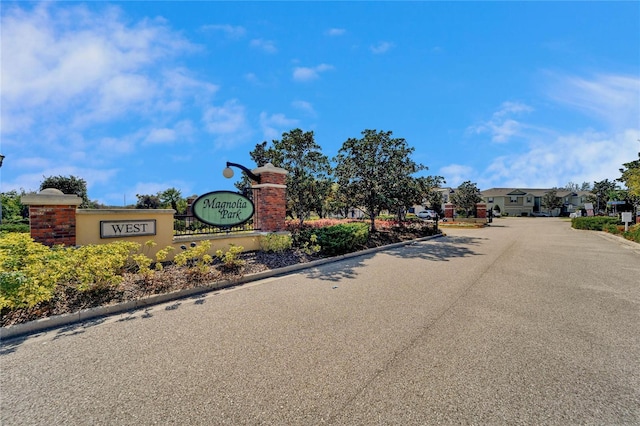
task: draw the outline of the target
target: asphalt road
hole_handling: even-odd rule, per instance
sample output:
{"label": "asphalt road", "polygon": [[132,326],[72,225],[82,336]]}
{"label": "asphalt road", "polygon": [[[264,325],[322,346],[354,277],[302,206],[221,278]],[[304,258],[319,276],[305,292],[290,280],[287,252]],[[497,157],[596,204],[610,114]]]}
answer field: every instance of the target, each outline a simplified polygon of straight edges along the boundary
{"label": "asphalt road", "polygon": [[598,233],[572,230],[566,221],[552,218],[513,218],[496,220],[493,227],[477,230],[449,230],[446,237],[347,260],[214,293],[4,342],[1,348],[1,425],[141,425],[154,424],[207,425],[230,424],[308,425],[553,424],[640,425],[640,248]]}

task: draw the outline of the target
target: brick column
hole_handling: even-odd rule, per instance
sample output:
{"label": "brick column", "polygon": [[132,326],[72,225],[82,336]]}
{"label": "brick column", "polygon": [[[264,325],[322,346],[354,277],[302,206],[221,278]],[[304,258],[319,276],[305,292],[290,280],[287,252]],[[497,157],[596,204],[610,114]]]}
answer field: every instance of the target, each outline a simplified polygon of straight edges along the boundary
{"label": "brick column", "polygon": [[253,198],[255,207],[254,222],[254,227],[265,232],[273,232],[285,230],[286,204],[286,176],[288,172],[283,169],[274,167],[270,162],[264,166],[251,170],[254,174],[260,176],[261,180],[260,184],[252,184]]}
{"label": "brick column", "polygon": [[453,220],[454,216],[455,209],[455,205],[451,203],[446,203],[445,206],[445,218]]}
{"label": "brick column", "polygon": [[486,203],[477,203],[476,206],[476,218],[487,218],[487,207]]}
{"label": "brick column", "polygon": [[30,228],[31,237],[37,242],[41,243],[48,246],[59,245],[63,245],[76,246],[76,207],[82,203],[82,199],[76,195],[66,195],[57,189],[47,188],[36,194],[25,195],[21,199],[22,204],[29,206]]}

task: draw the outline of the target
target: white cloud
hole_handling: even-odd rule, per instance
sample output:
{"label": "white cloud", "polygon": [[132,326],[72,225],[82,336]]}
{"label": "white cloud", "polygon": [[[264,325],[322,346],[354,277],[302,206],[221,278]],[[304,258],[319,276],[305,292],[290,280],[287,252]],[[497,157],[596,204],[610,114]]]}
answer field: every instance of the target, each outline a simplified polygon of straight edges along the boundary
{"label": "white cloud", "polygon": [[[113,176],[116,169],[107,168],[113,157],[132,154],[146,143],[170,143],[178,141],[192,141],[198,131],[185,115],[206,110],[219,87],[200,78],[179,64],[185,55],[200,51],[200,47],[191,43],[179,32],[172,30],[163,18],[134,20],[123,15],[118,7],[96,3],[88,5],[44,2],[37,4],[16,3],[4,8],[1,18],[2,34],[1,88],[0,92],[3,148],[10,147],[22,156],[12,155],[14,162],[22,161],[23,166],[12,184],[21,187],[37,186],[42,176],[64,174],[82,176],[88,183],[105,181],[103,176]],[[217,119],[207,123],[207,131],[222,131],[225,125],[219,115]],[[46,158],[49,164],[28,159]]]}
{"label": "white cloud", "polygon": [[100,158],[116,156],[133,153],[140,138],[140,134],[136,133],[137,134],[132,134],[121,137],[103,137],[98,142],[98,150],[101,154]]}
{"label": "white cloud", "polygon": [[331,28],[325,31],[325,35],[334,37],[335,36],[341,36],[345,34],[346,32],[346,30],[341,28]]}
{"label": "white cloud", "polygon": [[94,98],[124,75],[131,79],[140,78],[139,71],[158,61],[195,48],[180,35],[169,30],[161,20],[145,20],[126,28],[118,8],[106,7],[103,13],[92,13],[84,6],[77,6],[61,9],[47,3],[41,3],[32,12],[11,6],[3,15],[2,24],[3,30],[2,43],[3,57],[2,66],[3,84],[2,99],[12,110],[14,106],[31,107],[54,103],[57,107],[66,106],[70,102]]}
{"label": "white cloud", "polygon": [[264,140],[271,140],[279,138],[283,132],[287,131],[298,125],[298,120],[288,118],[283,114],[273,114],[269,115],[265,112],[261,112],[259,120]]}
{"label": "white cloud", "polygon": [[372,53],[377,54],[382,54],[387,52],[395,46],[394,43],[383,41],[384,42],[379,42],[378,44],[370,46],[370,49]]}
{"label": "white cloud", "polygon": [[605,179],[615,180],[619,175],[619,169],[623,163],[637,157],[637,140],[640,136],[640,130],[629,130],[612,135],[587,129],[582,133],[561,135],[550,141],[539,141],[530,145],[525,152],[505,155],[494,159],[484,172],[480,180],[484,189],[491,186],[523,187],[546,187],[561,186],[570,181],[591,183]]}
{"label": "white cloud", "polygon": [[168,144],[176,142],[184,142],[190,140],[195,130],[190,120],[184,120],[176,124],[174,128],[154,128],[149,131],[145,139],[145,142],[151,144]]}
{"label": "white cloud", "polygon": [[313,80],[319,78],[320,73],[334,69],[333,65],[325,64],[324,63],[314,67],[296,67],[293,72],[293,79],[297,81],[304,82]]}
{"label": "white cloud", "polygon": [[41,168],[38,172],[32,173],[25,173],[15,176],[14,180],[7,181],[3,181],[3,190],[18,190],[23,189],[27,191],[37,191],[45,176],[79,176],[87,182],[87,188],[89,189],[95,185],[105,184],[112,180],[118,172],[116,168],[99,170],[92,168],[87,168],[71,166],[59,166],[51,167]]}
{"label": "white cloud", "polygon": [[468,180],[473,180],[474,176],[476,176],[476,173],[473,168],[468,166],[457,164],[451,164],[440,169],[438,174],[444,177],[446,181],[448,186],[453,187],[457,187],[462,183]]}
{"label": "white cloud", "polygon": [[176,133],[174,129],[162,128],[157,129],[152,129],[145,141],[149,143],[170,143],[176,141]]}
{"label": "white cloud", "polygon": [[597,120],[592,123],[600,129],[577,129],[573,131],[561,131],[543,128],[513,120],[509,116],[533,111],[530,107],[521,103],[504,103],[488,122],[472,127],[471,130],[477,133],[489,132],[494,142],[506,141],[517,135],[524,141],[517,152],[506,154],[493,159],[480,178],[483,187],[506,186],[550,187],[563,185],[570,181],[591,183],[605,179],[612,180],[618,178],[621,165],[637,157],[638,146],[637,141],[640,137],[640,79],[626,76],[601,74],[589,79],[583,77],[554,75],[546,94],[561,105],[574,109]]}
{"label": "white cloud", "polygon": [[25,157],[16,159],[15,166],[19,169],[25,169],[40,168],[42,169],[50,167],[51,161],[50,159],[39,157]]}
{"label": "white cloud", "polygon": [[292,106],[310,116],[314,117],[316,116],[316,112],[313,107],[313,106],[310,102],[299,100],[292,102]]}
{"label": "white cloud", "polygon": [[246,29],[241,26],[234,26],[226,24],[223,25],[217,24],[213,25],[207,25],[200,27],[204,31],[219,31],[224,33],[227,38],[234,39],[238,39],[243,37],[246,33]]}
{"label": "white cloud", "polygon": [[640,128],[640,77],[623,75],[607,74],[599,74],[590,79],[582,77],[549,73],[551,82],[547,90],[547,96],[559,103],[568,106],[588,115],[602,120],[614,129],[633,128]]}
{"label": "white cloud", "polygon": [[175,114],[180,112],[185,102],[211,95],[217,90],[216,86],[195,79],[182,68],[171,68],[171,59],[198,49],[179,34],[170,30],[163,19],[147,19],[131,23],[127,22],[117,7],[104,7],[95,13],[86,6],[61,7],[52,3],[42,3],[30,9],[13,6],[6,8],[2,16],[2,123],[2,133],[5,140],[30,140],[33,148],[40,146],[43,150],[62,149],[68,144],[69,134],[87,129],[94,132],[96,124],[106,123],[114,130],[123,121],[155,119],[156,113]]}
{"label": "white cloud", "polygon": [[498,143],[504,143],[516,136],[520,136],[528,126],[509,117],[515,115],[532,112],[533,108],[523,103],[517,102],[504,102],[498,110],[494,112],[491,119],[468,128],[467,132],[478,134],[487,133],[491,134],[492,141]]}
{"label": "white cloud", "polygon": [[227,101],[223,106],[212,106],[206,109],[203,115],[203,121],[206,130],[215,136],[215,144],[216,148],[226,147],[227,148],[246,142],[252,132],[250,126],[247,121],[245,107],[236,100]]}
{"label": "white cloud", "polygon": [[235,100],[226,102],[223,106],[218,107],[214,106],[208,108],[204,113],[203,119],[205,123],[206,130],[211,133],[216,134],[230,134],[238,131],[246,126],[245,108]]}
{"label": "white cloud", "polygon": [[255,73],[246,73],[244,76],[245,80],[251,83],[256,85],[260,85],[261,83],[259,79]]}
{"label": "white cloud", "polygon": [[167,98],[172,100],[177,99],[193,98],[198,103],[207,103],[213,95],[219,90],[219,86],[196,78],[185,68],[180,67],[166,70],[163,71],[161,83],[162,84],[163,92],[167,92]]}
{"label": "white cloud", "polygon": [[277,52],[277,49],[274,42],[270,40],[258,39],[253,39],[250,43],[251,47],[259,49],[267,53],[272,54]]}

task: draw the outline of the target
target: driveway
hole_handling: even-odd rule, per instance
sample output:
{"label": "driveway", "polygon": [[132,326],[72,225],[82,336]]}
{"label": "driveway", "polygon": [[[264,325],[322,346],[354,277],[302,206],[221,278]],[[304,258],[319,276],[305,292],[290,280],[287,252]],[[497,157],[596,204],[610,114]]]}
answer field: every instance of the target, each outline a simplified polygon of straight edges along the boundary
{"label": "driveway", "polygon": [[432,424],[640,424],[640,247],[593,232],[572,230],[568,222],[554,218],[508,218],[495,220],[491,228],[447,231],[446,237],[329,264],[285,276],[271,278],[243,286],[4,342],[0,354],[1,390],[0,422],[4,425],[101,424],[127,425],[152,424],[232,425],[251,424],[419,425]]}

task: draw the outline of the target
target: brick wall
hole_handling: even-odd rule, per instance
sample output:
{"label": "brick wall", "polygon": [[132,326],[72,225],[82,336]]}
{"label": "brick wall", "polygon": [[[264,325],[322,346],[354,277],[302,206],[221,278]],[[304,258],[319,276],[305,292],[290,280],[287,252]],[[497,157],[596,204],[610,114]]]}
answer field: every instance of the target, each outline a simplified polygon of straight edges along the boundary
{"label": "brick wall", "polygon": [[487,205],[484,203],[477,203],[476,206],[476,218],[486,218],[487,216]]}
{"label": "brick wall", "polygon": [[59,245],[76,246],[76,206],[58,205],[49,205],[39,206],[33,205],[29,207],[31,235],[34,240],[48,246]]}
{"label": "brick wall", "polygon": [[454,204],[448,203],[446,204],[445,205],[445,218],[452,219],[454,218],[455,206]]}

